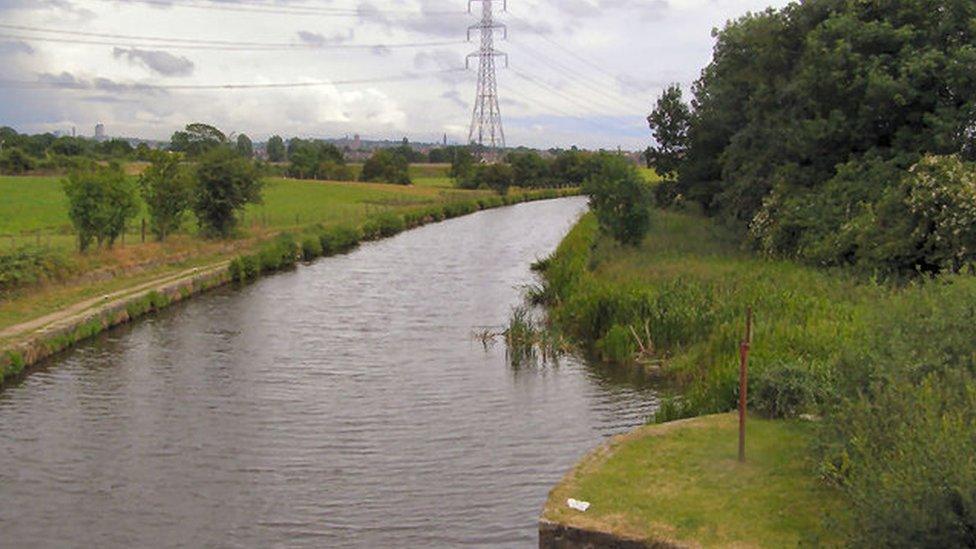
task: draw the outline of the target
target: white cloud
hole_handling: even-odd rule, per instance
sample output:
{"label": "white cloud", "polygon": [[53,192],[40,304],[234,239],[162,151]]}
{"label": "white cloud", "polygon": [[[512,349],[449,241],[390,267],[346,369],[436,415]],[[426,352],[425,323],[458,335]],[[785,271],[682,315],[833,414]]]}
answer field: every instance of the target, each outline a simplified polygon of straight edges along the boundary
{"label": "white cloud", "polygon": [[[50,43],[26,39],[0,42],[0,66],[4,67],[3,80],[42,81],[59,89],[39,90],[0,86],[0,125],[10,124],[24,131],[93,127],[98,121],[106,124],[111,134],[163,138],[190,122],[205,121],[261,140],[271,134],[335,136],[355,133],[376,138],[408,137],[413,141],[439,141],[444,132],[454,142],[466,139],[475,84],[474,71],[432,74],[463,65],[464,56],[477,49],[477,31],[473,43],[413,48],[343,49],[326,45],[422,43],[463,39],[474,18],[466,13],[466,0],[339,0],[319,3],[320,15],[308,16],[296,12],[317,5],[306,1],[265,0],[281,13],[249,11],[241,0],[223,0],[228,8],[196,9],[128,1],[34,0],[0,0],[0,19],[9,24],[101,34],[103,44]],[[747,12],[785,4],[787,0],[509,0],[509,13],[497,13],[497,20],[508,25],[512,40],[495,44],[511,56],[512,70],[499,69],[498,78],[506,136],[511,145],[644,148],[650,137],[643,118],[662,88],[673,81],[688,87],[709,59],[713,42],[711,29]],[[249,90],[175,90],[164,92],[146,85],[171,83],[176,76],[181,84],[309,82],[391,77],[390,81],[351,86]],[[177,50],[160,41],[111,39],[112,34],[212,41],[312,45],[323,47],[273,51],[215,50],[201,43]],[[515,69],[544,84],[540,87],[516,76]],[[432,73],[429,77],[406,81],[394,77]],[[324,12],[343,7],[355,10],[332,16]],[[105,63],[109,55],[126,62]]]}
{"label": "white cloud", "polygon": [[136,48],[128,48],[114,47],[113,52],[113,57],[127,59],[130,63],[144,67],[157,74],[165,76],[188,76],[192,74],[195,67],[194,63],[185,57],[177,56],[161,50],[148,50]]}

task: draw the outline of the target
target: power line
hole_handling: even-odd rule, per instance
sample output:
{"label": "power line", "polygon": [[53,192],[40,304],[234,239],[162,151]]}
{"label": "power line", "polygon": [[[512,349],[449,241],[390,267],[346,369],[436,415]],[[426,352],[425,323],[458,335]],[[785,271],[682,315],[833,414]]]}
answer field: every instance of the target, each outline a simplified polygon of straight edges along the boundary
{"label": "power line", "polygon": [[576,71],[571,67],[555,58],[547,56],[542,52],[520,41],[513,40],[512,42],[532,54],[528,59],[539,62],[535,65],[561,73],[561,77],[565,73],[571,74],[571,81],[587,88],[592,92],[601,96],[612,103],[629,103],[629,107],[642,112],[646,107],[636,100],[616,91],[611,87],[606,87],[595,79],[588,78]]}
{"label": "power line", "polygon": [[137,83],[129,84],[112,82],[106,79],[96,78],[91,81],[79,80],[66,81],[46,80],[29,81],[7,80],[0,79],[0,88],[25,89],[49,89],[83,91],[108,91],[119,92],[207,90],[277,89],[354,85],[417,80],[449,73],[466,72],[465,68],[456,68],[422,73],[409,73],[398,76],[340,80],[276,83],[235,83],[213,84],[149,84]]}
{"label": "power line", "polygon": [[[121,35],[88,33],[77,31],[38,30],[37,32],[60,33],[77,36],[101,36],[129,42],[125,43],[113,40],[101,40],[94,38],[65,38],[6,33],[0,33],[0,38],[23,41],[124,47],[161,48],[173,50],[218,51],[251,51],[332,50],[367,50],[435,47],[464,44],[462,41],[432,41],[385,44],[381,43],[371,44],[313,44],[291,43],[262,43],[207,41],[193,43],[188,39],[142,38],[130,35]],[[0,28],[11,28],[15,26],[0,24]],[[164,40],[159,43],[153,40]]]}
{"label": "power line", "polygon": [[[179,2],[164,0],[127,0],[127,4],[140,4],[165,8],[182,8],[223,11],[285,15],[300,15],[338,17],[368,17],[383,14],[402,14],[432,16],[460,15],[464,13],[456,10],[414,10],[369,8],[371,9],[306,6],[284,6],[279,4],[264,2],[246,2],[233,4],[222,2],[209,2],[197,0],[187,0]],[[118,0],[101,0],[116,3]]]}
{"label": "power line", "polygon": [[[549,94],[554,94],[564,99],[587,111],[591,106],[563,92],[557,88],[515,69],[509,69],[516,75],[526,81],[529,82],[542,89]],[[607,118],[614,119],[631,119],[627,116],[603,115]],[[624,129],[622,126],[620,129]]]}
{"label": "power line", "polygon": [[545,113],[554,112],[566,117],[575,119],[596,129],[602,132],[612,133],[618,130],[589,119],[570,112],[555,106],[550,103],[537,99],[530,95],[523,92],[511,94],[518,96],[520,100],[526,101],[533,104]]}
{"label": "power line", "polygon": [[[578,49],[572,49],[562,45],[544,34],[539,33],[538,36],[570,55],[572,59],[575,59],[586,65],[611,78],[617,79],[617,76],[604,69],[599,63],[589,60],[584,56],[580,52]],[[513,18],[527,24],[531,23],[514,14],[511,14]]]}

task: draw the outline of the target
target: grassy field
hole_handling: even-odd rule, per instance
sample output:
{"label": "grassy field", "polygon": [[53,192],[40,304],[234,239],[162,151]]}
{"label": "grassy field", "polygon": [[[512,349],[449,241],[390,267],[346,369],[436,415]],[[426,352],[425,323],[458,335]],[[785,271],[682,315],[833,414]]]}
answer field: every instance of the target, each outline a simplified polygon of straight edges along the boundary
{"label": "grassy field", "polygon": [[197,239],[194,218],[189,214],[182,232],[173,236],[164,243],[140,241],[141,215],[130,223],[124,242],[119,241],[113,249],[96,250],[86,254],[75,253],[75,240],[67,215],[67,202],[61,189],[61,176],[43,177],[0,177],[0,253],[28,244],[40,246],[66,256],[72,265],[70,283],[52,283],[22,291],[4,301],[0,311],[0,327],[12,325],[50,312],[73,302],[155,275],[161,276],[185,268],[223,259],[248,249],[282,231],[296,231],[314,225],[358,224],[371,215],[386,211],[403,212],[427,205],[439,204],[485,196],[489,192],[456,190],[440,184],[405,186],[369,183],[330,182],[269,178],[266,182],[263,204],[249,206],[243,216],[238,237],[227,241]]}
{"label": "grassy field", "polygon": [[[249,206],[244,217],[244,226],[282,229],[319,222],[328,223],[351,219],[373,211],[425,204],[460,196],[471,196],[463,191],[453,190],[450,179],[445,177],[419,178],[416,185],[407,187],[388,184],[328,182],[272,178],[266,180],[264,204]],[[61,188],[61,176],[26,177],[0,176],[0,244],[0,248],[27,243],[38,243],[69,250],[75,245],[67,210],[68,204]],[[127,232],[127,241],[132,244],[139,235],[143,212],[130,222]],[[192,234],[195,230],[195,224],[190,214],[183,230]]]}
{"label": "grassy field", "polygon": [[[840,492],[822,486],[811,472],[813,464],[808,452],[812,425],[799,421],[769,421],[750,418],[748,425],[748,460],[743,465],[737,461],[737,415],[725,414],[668,424],[648,426],[611,442],[611,450],[592,453],[551,492],[542,518],[565,524],[648,540],[678,542],[703,547],[794,547],[819,543],[830,547],[843,538],[844,523],[836,521],[844,509]],[[566,505],[568,497],[590,502],[592,506],[583,514]]]}

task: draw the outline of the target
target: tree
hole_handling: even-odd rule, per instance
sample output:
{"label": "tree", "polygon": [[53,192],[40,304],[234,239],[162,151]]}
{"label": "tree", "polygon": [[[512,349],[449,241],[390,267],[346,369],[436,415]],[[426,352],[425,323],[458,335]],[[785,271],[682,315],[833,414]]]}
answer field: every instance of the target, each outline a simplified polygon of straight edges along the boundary
{"label": "tree", "polygon": [[510,165],[498,163],[479,165],[476,169],[474,178],[477,188],[485,188],[493,190],[500,195],[505,195],[514,182],[514,172]]}
{"label": "tree", "polygon": [[[743,16],[717,33],[712,59],[694,85],[685,151],[679,164],[674,193],[699,204],[709,213],[741,227],[761,251],[832,265],[861,261],[869,242],[876,242],[890,228],[883,225],[905,204],[900,183],[908,169],[927,156],[957,155],[964,161],[976,159],[976,72],[968,69],[976,59],[976,4],[968,0],[893,0],[887,3],[810,0]],[[892,272],[902,270],[913,253],[905,240],[896,252],[887,254]],[[849,174],[884,175],[862,179]],[[871,262],[883,260],[883,248]]]}
{"label": "tree", "polygon": [[90,247],[92,241],[96,241],[99,247],[106,243],[110,248],[125,229],[126,222],[138,213],[138,206],[135,187],[118,165],[114,164],[106,168],[100,167],[74,171],[61,183],[69,201],[69,216],[78,234],[79,250],[84,251]]}
{"label": "tree", "polygon": [[283,162],[286,158],[286,151],[283,139],[278,134],[270,137],[267,143],[267,154],[270,162]]}
{"label": "tree", "polygon": [[311,141],[295,140],[290,156],[290,164],[287,171],[288,176],[300,179],[352,180],[352,172],[346,167],[343,153],[333,144],[320,141]]}
{"label": "tree", "polygon": [[196,182],[193,208],[202,231],[205,235],[223,237],[229,236],[237,224],[237,213],[249,204],[261,202],[262,183],[258,176],[258,172],[252,161],[241,157],[228,148],[221,147],[214,149],[203,156],[196,169]]}
{"label": "tree", "polygon": [[668,87],[658,100],[655,108],[647,118],[648,123],[657,144],[650,147],[646,151],[648,166],[653,166],[661,176],[667,179],[673,179],[685,154],[688,144],[688,130],[690,122],[690,110],[683,100],[680,86],[675,84]]}
{"label": "tree", "polygon": [[634,165],[624,158],[603,153],[597,157],[599,168],[594,175],[590,176],[583,185],[583,190],[590,198],[590,206],[597,218],[601,229],[620,243],[635,246],[639,245],[650,228],[650,209],[652,202],[650,190]]}
{"label": "tree", "polygon": [[150,161],[152,157],[152,149],[145,143],[139,143],[135,149],[135,158],[140,161]]}
{"label": "tree", "polygon": [[170,151],[185,153],[189,157],[198,157],[218,147],[227,143],[227,137],[219,130],[213,126],[201,123],[194,123],[186,126],[185,130],[175,132],[171,138]]}
{"label": "tree", "polygon": [[377,149],[364,164],[360,177],[360,181],[374,181],[408,185],[412,183],[409,174],[409,162],[403,155],[384,149]]}
{"label": "tree", "polygon": [[456,182],[460,182],[469,178],[475,162],[474,157],[469,147],[456,146],[451,148],[451,156],[450,158],[451,166],[449,174]]}
{"label": "tree", "polygon": [[185,213],[190,206],[193,195],[193,181],[188,169],[181,165],[180,155],[156,151],[152,156],[152,163],[141,175],[139,181],[143,197],[149,213],[151,229],[157,240],[164,241],[168,235],[180,228]]}
{"label": "tree", "polygon": [[96,152],[103,157],[108,158],[117,158],[122,159],[130,157],[134,150],[129,142],[122,139],[115,138],[98,143],[94,147]]}
{"label": "tree", "polygon": [[35,161],[19,148],[5,148],[0,154],[0,173],[16,175],[22,174],[35,168]]}
{"label": "tree", "polygon": [[238,154],[246,158],[252,158],[254,154],[252,140],[247,135],[242,133],[237,137],[236,148]]}
{"label": "tree", "polygon": [[508,155],[506,160],[512,167],[514,180],[519,185],[523,187],[541,187],[550,186],[552,183],[550,176],[549,164],[535,151],[530,151],[519,153],[513,152]]}
{"label": "tree", "polygon": [[65,136],[57,138],[50,146],[50,149],[53,153],[65,156],[82,156],[89,152],[90,146],[86,140],[76,137]]}

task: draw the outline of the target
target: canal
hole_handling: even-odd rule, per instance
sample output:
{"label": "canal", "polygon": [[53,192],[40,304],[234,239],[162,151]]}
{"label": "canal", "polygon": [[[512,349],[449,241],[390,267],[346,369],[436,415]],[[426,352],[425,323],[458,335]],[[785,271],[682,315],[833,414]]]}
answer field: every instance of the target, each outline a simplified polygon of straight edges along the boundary
{"label": "canal", "polygon": [[536,520],[549,490],[582,455],[607,437],[641,424],[656,404],[654,388],[639,376],[567,358],[556,364],[510,367],[502,343],[486,351],[472,332],[504,323],[532,276],[530,262],[550,254],[586,206],[583,198],[569,198],[496,209],[424,227],[239,288],[221,289],[101,336],[47,362],[41,370],[0,393],[0,547],[245,547],[292,546],[329,547],[531,547],[537,543]]}

